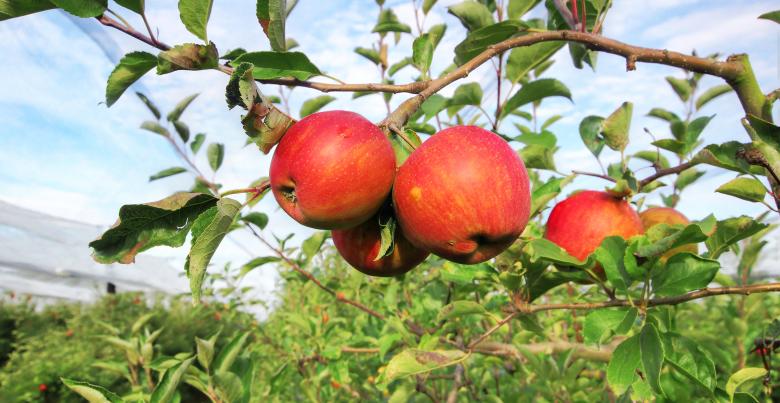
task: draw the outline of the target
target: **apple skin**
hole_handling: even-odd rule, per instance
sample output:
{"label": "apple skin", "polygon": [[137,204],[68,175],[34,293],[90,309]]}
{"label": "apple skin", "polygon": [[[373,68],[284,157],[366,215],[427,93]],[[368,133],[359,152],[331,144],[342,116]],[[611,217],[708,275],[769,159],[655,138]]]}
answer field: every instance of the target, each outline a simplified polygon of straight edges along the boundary
{"label": "apple skin", "polygon": [[460,263],[473,264],[488,260],[505,250],[524,230],[530,214],[530,189],[527,171],[518,154],[498,135],[475,126],[455,126],[438,132],[418,147],[398,170],[393,191],[394,205],[399,224],[412,244],[446,259]]}
{"label": "apple skin", "polygon": [[[690,220],[684,215],[675,209],[667,207],[653,207],[642,211],[639,215],[646,231],[656,224],[680,225],[684,226],[690,224]],[[698,253],[698,246],[695,244],[686,244],[670,250],[663,254],[660,259],[664,262],[674,255],[683,252]]]}
{"label": "apple skin", "polygon": [[270,179],[273,195],[284,211],[301,224],[318,229],[336,229],[353,227],[371,218],[379,209],[390,193],[395,173],[395,155],[390,142],[379,128],[358,114],[346,111],[327,111],[309,115],[292,126],[281,139],[273,156],[270,168]]}
{"label": "apple skin", "polygon": [[556,204],[552,210],[548,219],[544,237],[564,249],[572,256],[580,260],[585,260],[594,250],[598,248],[603,240],[610,236],[620,236],[626,239],[644,232],[644,228],[638,214],[627,201],[614,197],[608,193],[599,191],[582,191]]}
{"label": "apple skin", "polygon": [[374,260],[379,251],[381,242],[379,218],[375,216],[364,223],[354,228],[332,231],[332,238],[339,253],[352,267],[365,274],[373,276],[386,277],[399,275],[407,272],[425,260],[429,253],[412,245],[404,235],[400,227],[396,227],[394,238],[393,250],[391,254],[378,260]]}

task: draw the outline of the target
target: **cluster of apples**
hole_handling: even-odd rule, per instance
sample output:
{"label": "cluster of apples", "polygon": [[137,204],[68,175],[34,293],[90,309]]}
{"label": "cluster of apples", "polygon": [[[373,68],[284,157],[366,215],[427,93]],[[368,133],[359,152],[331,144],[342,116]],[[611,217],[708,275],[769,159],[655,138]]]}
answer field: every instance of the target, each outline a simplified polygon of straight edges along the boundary
{"label": "cluster of apples", "polygon": [[[683,214],[674,209],[666,207],[656,207],[645,210],[638,214],[627,201],[621,198],[617,198],[607,192],[595,191],[581,191],[555,205],[549,216],[546,227],[545,237],[565,250],[572,256],[580,260],[584,260],[599,247],[603,240],[610,236],[619,236],[626,239],[641,234],[656,224],[685,225],[690,222]],[[699,249],[694,245],[685,245],[669,251],[662,256],[662,261],[677,253],[686,251],[696,253]],[[596,271],[602,274],[603,270],[597,267]]]}
{"label": "cluster of apples", "polygon": [[[471,264],[487,260],[502,252],[517,239],[526,226],[530,211],[530,195],[528,174],[521,158],[505,141],[495,134],[476,126],[456,126],[440,131],[416,148],[401,166],[397,168],[395,152],[389,140],[378,127],[358,114],[346,111],[330,111],[312,114],[293,125],[280,141],[272,159],[270,170],[271,189],[279,205],[297,222],[318,229],[330,229],[337,250],[353,267],[368,275],[389,276],[404,273],[419,264],[431,253],[455,262]],[[395,230],[393,252],[380,258],[380,209],[394,215],[399,225]]]}

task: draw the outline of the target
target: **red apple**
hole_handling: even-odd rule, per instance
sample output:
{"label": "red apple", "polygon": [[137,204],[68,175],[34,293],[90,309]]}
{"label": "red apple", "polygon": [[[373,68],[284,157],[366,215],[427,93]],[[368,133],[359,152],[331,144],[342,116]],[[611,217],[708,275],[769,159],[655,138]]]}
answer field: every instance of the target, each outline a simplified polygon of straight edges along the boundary
{"label": "red apple", "polygon": [[353,227],[367,220],[375,214],[389,195],[395,174],[395,156],[390,142],[379,128],[358,114],[346,111],[329,111],[309,115],[292,126],[281,139],[272,159],[270,169],[270,179],[272,191],[277,202],[293,219],[306,226],[322,229],[336,229]]}
{"label": "red apple", "polygon": [[374,260],[379,252],[381,241],[379,219],[375,216],[359,226],[349,229],[332,231],[332,237],[335,245],[340,254],[348,263],[359,271],[368,275],[386,277],[402,274],[410,270],[425,260],[430,253],[415,247],[406,239],[400,227],[396,227],[392,253],[378,260]]}
{"label": "red apple", "polygon": [[613,236],[619,236],[626,238],[643,233],[644,229],[638,215],[628,202],[602,191],[582,191],[555,205],[550,214],[547,223],[545,238],[551,241],[564,249],[571,255],[580,260],[584,260],[597,248],[606,237]]}
{"label": "red apple", "polygon": [[[683,225],[684,226],[690,223],[686,216],[673,208],[665,207],[655,207],[642,211],[639,216],[646,231],[656,224]],[[686,244],[670,250],[665,253],[661,256],[661,260],[665,261],[670,257],[678,253],[685,252],[698,253],[698,246],[695,244]]]}
{"label": "red apple", "polygon": [[398,170],[394,187],[393,196],[397,219],[407,238],[416,246],[455,262],[472,264],[488,260],[505,250],[522,232],[528,221],[530,209],[529,179],[523,162],[515,151],[496,134],[475,126],[456,126],[441,131],[420,145]]}

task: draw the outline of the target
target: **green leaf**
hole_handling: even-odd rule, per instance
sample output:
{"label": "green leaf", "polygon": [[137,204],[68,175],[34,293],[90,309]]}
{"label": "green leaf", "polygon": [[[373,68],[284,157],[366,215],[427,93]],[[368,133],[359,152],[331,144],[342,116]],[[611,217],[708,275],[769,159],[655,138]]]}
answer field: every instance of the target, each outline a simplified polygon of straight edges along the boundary
{"label": "green leaf", "polygon": [[660,148],[666,150],[670,151],[676,154],[683,154],[686,147],[686,144],[680,141],[673,139],[662,139],[652,142],[651,144]]}
{"label": "green leaf", "polygon": [[648,116],[655,117],[666,121],[670,123],[680,121],[680,118],[674,113],[664,109],[660,108],[653,108],[648,114]]}
{"label": "green leaf", "polygon": [[353,51],[359,55],[360,55],[374,63],[374,64],[379,65],[383,62],[377,50],[371,48],[357,47]]}
{"label": "green leaf", "polygon": [[476,302],[463,300],[465,301],[456,301],[449,304],[440,309],[439,313],[436,320],[438,322],[473,314],[485,315],[489,315],[488,311],[480,304]]}
{"label": "green leaf", "polygon": [[414,150],[413,147],[417,147],[421,144],[421,140],[417,134],[417,133],[409,129],[413,127],[416,129],[422,128],[417,125],[410,125],[410,127],[405,128],[404,131],[406,138],[405,140],[395,132],[391,132],[389,137],[393,148],[396,160],[396,167],[400,167]]}
{"label": "green leaf", "polygon": [[207,44],[209,43],[207,35],[207,25],[212,9],[213,0],[179,0],[178,7],[181,19],[187,30],[202,40]]}
{"label": "green leaf", "polygon": [[620,151],[624,150],[629,140],[629,134],[632,115],[633,105],[631,102],[625,102],[609,116],[603,121],[601,132],[607,146],[616,151]]}
{"label": "green leaf", "polygon": [[307,239],[303,241],[301,248],[304,258],[304,266],[309,264],[314,257],[319,251],[324,243],[324,242],[328,237],[328,231],[317,231]]}
{"label": "green leaf", "polygon": [[542,169],[555,171],[554,152],[555,150],[546,146],[537,144],[531,144],[518,151],[527,168]]}
{"label": "green leaf", "polygon": [[198,361],[203,368],[207,370],[209,369],[214,356],[214,349],[216,340],[216,336],[206,340],[196,337],[195,340],[196,341],[197,357]]}
{"label": "green leaf", "polygon": [[626,240],[619,236],[611,236],[604,239],[601,244],[594,252],[595,259],[600,263],[610,284],[619,290],[625,292],[632,283],[632,279],[625,266],[625,258],[627,246]]}
{"label": "green leaf", "polygon": [[75,16],[83,18],[96,17],[102,15],[105,11],[107,7],[107,0],[49,0],[53,4],[62,9]]}
{"label": "green leaf", "polygon": [[695,163],[703,163],[742,173],[747,173],[750,167],[742,158],[738,158],[737,154],[746,149],[749,145],[733,141],[720,144],[712,144],[707,146],[696,154],[692,160]]}
{"label": "green leaf", "polygon": [[501,119],[515,110],[527,104],[539,101],[547,97],[557,96],[561,96],[571,100],[571,94],[568,88],[561,82],[555,79],[540,79],[524,85],[507,101],[501,113]]}
{"label": "green leaf", "polygon": [[222,402],[239,402],[244,393],[243,386],[240,378],[235,374],[231,372],[222,372],[214,374],[214,378],[216,386],[216,391]]}
{"label": "green leaf", "polygon": [[185,270],[190,280],[190,286],[194,302],[200,301],[201,288],[208,265],[217,248],[228,231],[236,216],[242,208],[241,203],[229,198],[220,198],[215,206],[198,216],[192,227],[192,245],[185,263]]}
{"label": "green leaf", "polygon": [[213,69],[218,67],[218,53],[216,47],[213,43],[206,45],[188,43],[186,44],[178,45],[169,50],[161,52],[158,56],[157,73],[159,75],[165,74],[180,70],[200,70]]}
{"label": "green leaf", "polygon": [[446,32],[447,26],[446,24],[438,24],[430,27],[428,31],[428,35],[429,35],[433,45],[434,50],[441,41],[443,37]]}
{"label": "green leaf", "polygon": [[380,228],[380,245],[377,254],[372,261],[377,261],[386,256],[391,255],[393,251],[396,228],[396,221],[391,215],[388,219],[386,223],[379,222]]}
{"label": "green leaf", "polygon": [[604,121],[603,117],[590,115],[584,118],[579,125],[579,131],[581,139],[585,145],[595,157],[599,156],[604,146],[605,142],[599,135]]}
{"label": "green leaf", "polygon": [[131,327],[131,334],[136,334],[154,317],[155,313],[151,312],[143,315],[136,320]]}
{"label": "green leaf", "polygon": [[292,77],[299,80],[307,80],[308,78],[322,74],[318,68],[312,64],[306,55],[300,52],[282,52],[263,51],[259,52],[251,52],[243,54],[233,61],[231,65],[236,66],[245,62],[250,63],[254,66],[252,70],[252,74],[255,79],[270,79],[288,77]]}
{"label": "green leaf", "polygon": [[140,100],[144,103],[149,110],[155,117],[155,118],[159,120],[161,118],[161,114],[159,110],[153,102],[147,97],[142,93],[138,92],[136,92],[136,94]]}
{"label": "green leaf", "polygon": [[182,361],[165,371],[162,379],[155,388],[150,399],[150,403],[166,403],[174,401],[174,397],[177,391],[180,381],[195,358],[195,356]]}
{"label": "green leaf", "polygon": [[323,95],[317,97],[306,100],[303,104],[300,111],[300,117],[302,118],[312,114],[318,111],[328,104],[336,100],[336,98],[332,96],[327,95]]}
{"label": "green leaf", "polygon": [[506,78],[515,83],[520,81],[528,75],[528,73],[553,56],[566,42],[542,42],[530,46],[513,48],[507,60],[506,69]]}
{"label": "green leaf", "polygon": [[555,264],[561,264],[565,266],[578,267],[587,267],[588,261],[581,261],[570,255],[563,249],[554,243],[546,239],[540,238],[531,240],[524,248],[525,253],[529,255],[532,263],[541,260]]}
{"label": "green leaf", "polygon": [[173,167],[161,171],[149,177],[149,182],[159,179],[179,174],[188,171],[182,167]]}
{"label": "green leaf", "polygon": [[285,38],[285,26],[287,14],[287,7],[286,0],[257,0],[256,14],[257,18],[261,25],[264,32],[269,39],[272,50],[282,52],[288,50],[287,42]]}
{"label": "green leaf", "polygon": [[455,54],[454,63],[459,66],[465,63],[484,51],[489,46],[507,39],[525,30],[527,26],[521,22],[509,20],[483,27],[474,30],[468,34],[466,38],[455,47]]}
{"label": "green leaf", "polygon": [[400,378],[413,375],[426,373],[438,369],[457,364],[467,357],[466,353],[459,350],[442,350],[426,351],[415,349],[407,349],[394,356],[387,365],[385,371],[380,375],[380,379],[376,382],[386,384]]}
{"label": "green leaf", "polygon": [[179,121],[174,121],[173,124],[176,131],[179,135],[183,142],[186,143],[189,139],[190,135],[190,131],[188,126],[183,122]]}
{"label": "green leaf", "polygon": [[699,243],[708,239],[709,235],[713,233],[716,224],[713,216],[710,216],[700,222],[690,224],[683,227],[677,228],[667,225],[659,225],[648,228],[647,237],[650,243],[640,246],[637,250],[637,255],[643,257],[657,257],[662,255],[668,251],[687,244],[692,244]]}
{"label": "green leaf", "polygon": [[231,61],[236,59],[239,56],[248,52],[244,49],[239,47],[231,50],[224,54],[220,56],[220,59],[225,60]]}
{"label": "green leaf", "polygon": [[197,154],[199,150],[205,141],[206,137],[205,133],[200,133],[195,136],[194,140],[190,143],[190,147],[193,154]]}
{"label": "green leaf", "polygon": [[586,343],[603,343],[613,336],[627,333],[633,325],[637,315],[637,308],[620,308],[618,309],[604,309],[591,311],[585,318],[583,329],[583,335]]}
{"label": "green leaf", "polygon": [[664,155],[657,151],[653,150],[642,150],[644,151],[639,151],[633,154],[631,158],[637,158],[654,164],[661,168],[669,168],[670,164],[668,160]]}
{"label": "green leaf", "polygon": [[552,133],[546,130],[543,131],[543,132],[536,134],[529,131],[517,136],[512,140],[516,141],[521,142],[527,145],[538,145],[543,146],[550,149],[554,149],[556,145],[557,141],[557,137]]}
{"label": "green leaf", "polygon": [[48,10],[57,7],[49,1],[51,0],[29,1],[24,1],[2,0],[0,3],[0,21],[27,15],[42,11]]}
{"label": "green leaf", "polygon": [[758,17],[760,19],[765,19],[780,24],[780,10],[775,10],[777,11],[768,12],[763,14]]}
{"label": "green leaf", "polygon": [[470,284],[477,280],[490,280],[495,278],[498,273],[493,267],[486,263],[484,263],[473,265],[466,265],[449,262],[445,262],[440,272],[442,281],[451,281],[457,284],[464,285]]}
{"label": "green leaf", "polygon": [[280,261],[280,258],[272,256],[261,257],[255,258],[246,263],[241,267],[239,277],[243,277],[244,276],[251,271],[268,263],[272,263]]}
{"label": "green leaf", "polygon": [[[109,107],[113,105],[125,91],[129,87],[150,70],[157,65],[157,57],[149,53],[139,51],[126,54],[120,61],[109,76],[106,88],[106,102]],[[149,104],[148,99],[143,103]],[[143,96],[142,101],[146,98]],[[155,115],[159,115],[159,111]]]}
{"label": "green leaf", "polygon": [[664,395],[662,388],[661,390],[660,378],[662,367],[664,360],[664,350],[657,328],[651,323],[646,323],[639,334],[640,346],[640,352],[642,364],[644,371],[645,379],[649,384],[655,393],[659,395]]}
{"label": "green leaf", "polygon": [[531,196],[532,203],[531,212],[532,217],[536,215],[543,208],[554,198],[561,192],[562,188],[570,183],[574,178],[574,176],[569,176],[562,178],[551,178],[542,185],[534,187]]}
{"label": "green leaf", "polygon": [[726,84],[720,84],[722,85],[717,85],[710,88],[697,98],[695,105],[697,110],[701,109],[703,106],[714,99],[719,96],[733,91],[732,87]]}
{"label": "green leaf", "polygon": [[140,128],[160,135],[164,137],[170,137],[170,134],[167,129],[155,121],[144,121],[140,127]]}
{"label": "green leaf", "polygon": [[395,13],[390,9],[385,9],[380,14],[377,23],[371,32],[376,33],[385,33],[390,32],[407,33],[411,33],[411,27],[405,24],[401,23]]}
{"label": "green leaf", "polygon": [[476,106],[481,105],[483,93],[480,84],[476,83],[461,84],[455,91],[447,105],[448,107],[469,105]]}
{"label": "green leaf", "polygon": [[[412,58],[408,57],[407,57],[392,65],[391,65],[387,71],[388,75],[391,77],[396,73],[403,68],[407,66],[412,65]],[[437,95],[439,94],[434,94]]]}
{"label": "green leaf", "polygon": [[616,395],[621,395],[631,386],[638,377],[635,371],[641,366],[641,354],[640,335],[635,335],[620,343],[616,348],[613,353],[607,368],[607,380]]}
{"label": "green leaf", "polygon": [[251,212],[241,217],[241,220],[253,224],[262,230],[265,228],[268,223],[268,217],[266,214],[258,212]]}
{"label": "green leaf", "polygon": [[493,24],[494,22],[493,16],[489,9],[484,4],[474,1],[466,0],[461,3],[448,7],[448,12],[458,18],[467,30],[472,31]]}
{"label": "green leaf", "polygon": [[740,216],[727,219],[718,222],[715,228],[715,231],[705,242],[709,251],[709,258],[716,259],[732,245],[741,240],[751,236],[766,228],[767,225],[755,220],[754,218],[746,216]]}
{"label": "green leaf", "polygon": [[510,19],[515,19],[519,20],[529,11],[542,0],[509,0],[507,11]]}
{"label": "green leaf", "polygon": [[762,183],[757,179],[746,177],[738,177],[722,185],[716,189],[716,192],[725,194],[739,198],[747,201],[756,202],[762,202],[766,195],[766,189]]}
{"label": "green leaf", "polygon": [[703,388],[710,392],[714,391],[717,381],[715,365],[711,358],[703,352],[698,343],[692,340],[678,337],[679,342],[674,347],[671,351],[665,350],[665,361],[672,367]]}
{"label": "green leaf", "polygon": [[665,78],[667,82],[668,82],[680,99],[681,101],[686,102],[690,97],[692,93],[692,89],[691,85],[689,81],[685,79],[676,78],[676,77],[669,76]]}
{"label": "green leaf", "polygon": [[220,143],[211,143],[207,148],[207,155],[209,164],[213,171],[217,171],[222,164],[224,157],[224,145]]}
{"label": "green leaf", "polygon": [[173,122],[178,121],[183,113],[186,109],[199,94],[197,93],[188,96],[178,102],[174,109],[167,115],[167,120]]}
{"label": "green leaf", "polygon": [[434,49],[434,44],[430,34],[426,33],[416,38],[413,42],[413,53],[412,60],[415,67],[422,73],[426,78],[432,61]]}
{"label": "green leaf", "polygon": [[658,296],[673,296],[687,293],[687,292],[704,288],[711,282],[720,268],[720,263],[716,260],[712,260],[700,257],[687,252],[683,252],[672,256],[667,262],[664,268],[655,272],[652,277],[653,292]]}
{"label": "green leaf", "polygon": [[679,174],[675,181],[675,186],[678,190],[682,190],[697,180],[704,175],[705,171],[700,171],[694,168],[688,168]]}
{"label": "green leaf", "polygon": [[421,110],[425,113],[426,120],[431,118],[435,116],[442,110],[446,107],[448,102],[446,98],[439,94],[434,94],[424,101],[421,106]]}
{"label": "green leaf", "polygon": [[118,221],[99,238],[88,245],[94,249],[93,258],[100,263],[130,263],[134,261],[135,255],[152,247],[162,245],[174,247],[178,247],[182,245],[191,226],[196,217],[216,204],[217,199],[212,196],[200,193],[177,193],[169,197],[152,203],[133,205],[126,205],[120,208]]}
{"label": "green leaf", "polygon": [[746,367],[748,368],[743,368],[731,375],[728,380],[726,386],[726,391],[731,401],[733,401],[737,388],[746,382],[762,378],[767,374],[766,369],[757,367]]}
{"label": "green leaf", "polygon": [[686,144],[685,152],[687,153],[694,148],[699,137],[701,133],[714,116],[703,116],[696,119],[691,122],[687,125],[684,138],[682,139]]}
{"label": "green leaf", "polygon": [[136,13],[140,14],[144,14],[145,6],[145,0],[115,0],[117,4],[118,4]]}
{"label": "green leaf", "polygon": [[430,10],[434,5],[437,1],[438,0],[423,0],[422,9],[423,13],[427,15]]}
{"label": "green leaf", "polygon": [[251,332],[242,332],[244,333],[239,333],[231,340],[229,344],[222,348],[222,349],[216,358],[213,365],[214,373],[220,373],[229,371],[236,359],[241,353]]}
{"label": "green leaf", "polygon": [[88,401],[90,403],[124,403],[124,400],[112,392],[100,386],[91,384],[87,382],[65,378],[60,378],[63,384],[71,390]]}

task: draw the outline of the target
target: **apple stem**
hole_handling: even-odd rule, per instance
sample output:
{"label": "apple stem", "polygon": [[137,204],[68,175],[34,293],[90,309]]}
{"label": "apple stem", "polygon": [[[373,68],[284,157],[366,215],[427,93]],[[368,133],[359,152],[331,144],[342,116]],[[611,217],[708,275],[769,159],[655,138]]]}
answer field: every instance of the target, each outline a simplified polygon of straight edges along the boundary
{"label": "apple stem", "polygon": [[394,124],[389,124],[387,127],[394,133],[400,137],[412,150],[416,150],[416,147],[404,132],[398,128],[398,126]]}

